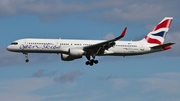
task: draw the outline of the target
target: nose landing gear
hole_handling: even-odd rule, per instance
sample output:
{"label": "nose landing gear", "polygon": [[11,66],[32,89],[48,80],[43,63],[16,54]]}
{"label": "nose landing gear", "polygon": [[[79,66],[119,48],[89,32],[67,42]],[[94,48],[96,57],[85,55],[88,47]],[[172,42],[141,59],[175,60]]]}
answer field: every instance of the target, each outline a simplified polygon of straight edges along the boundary
{"label": "nose landing gear", "polygon": [[27,64],[29,62],[28,55],[28,53],[24,53],[25,55],[26,60],[25,61]]}
{"label": "nose landing gear", "polygon": [[29,59],[27,59],[24,61],[28,63],[29,61]]}

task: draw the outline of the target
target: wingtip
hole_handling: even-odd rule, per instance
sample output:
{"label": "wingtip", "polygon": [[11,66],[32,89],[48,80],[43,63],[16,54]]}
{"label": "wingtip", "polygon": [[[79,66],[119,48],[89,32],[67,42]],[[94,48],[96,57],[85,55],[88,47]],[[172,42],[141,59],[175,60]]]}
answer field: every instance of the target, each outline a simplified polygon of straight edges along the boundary
{"label": "wingtip", "polygon": [[125,27],[123,31],[120,36],[120,37],[124,37],[127,29],[127,27]]}

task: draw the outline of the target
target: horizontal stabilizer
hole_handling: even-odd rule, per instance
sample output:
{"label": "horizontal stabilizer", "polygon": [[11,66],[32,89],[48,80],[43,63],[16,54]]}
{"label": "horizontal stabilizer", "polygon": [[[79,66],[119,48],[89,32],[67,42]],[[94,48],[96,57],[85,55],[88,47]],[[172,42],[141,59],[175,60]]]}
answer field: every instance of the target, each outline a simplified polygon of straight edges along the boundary
{"label": "horizontal stabilizer", "polygon": [[172,45],[176,43],[167,43],[165,44],[164,44],[156,46],[151,47],[151,49],[158,49],[163,48],[164,50],[164,48]]}

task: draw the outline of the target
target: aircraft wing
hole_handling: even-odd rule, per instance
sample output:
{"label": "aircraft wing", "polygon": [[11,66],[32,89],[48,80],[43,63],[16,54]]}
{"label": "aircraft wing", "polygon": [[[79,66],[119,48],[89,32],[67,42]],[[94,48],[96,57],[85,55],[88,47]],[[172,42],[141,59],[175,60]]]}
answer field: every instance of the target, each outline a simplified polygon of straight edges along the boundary
{"label": "aircraft wing", "polygon": [[99,43],[93,45],[87,46],[83,48],[88,54],[96,54],[94,55],[98,54],[102,54],[101,53],[105,51],[103,50],[107,50],[112,47],[117,43],[114,42],[124,37],[127,29],[127,27],[126,27],[121,34],[122,35],[120,35],[117,37],[113,39],[109,40]]}
{"label": "aircraft wing", "polygon": [[176,43],[167,43],[165,44],[164,44],[156,46],[151,47],[151,49],[158,49],[163,48],[164,50],[167,46],[167,48]]}

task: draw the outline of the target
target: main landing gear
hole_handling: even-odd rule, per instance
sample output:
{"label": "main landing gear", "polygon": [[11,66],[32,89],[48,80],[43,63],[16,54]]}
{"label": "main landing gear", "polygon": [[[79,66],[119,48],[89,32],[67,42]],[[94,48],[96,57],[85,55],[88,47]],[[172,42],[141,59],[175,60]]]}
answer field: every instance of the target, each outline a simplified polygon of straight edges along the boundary
{"label": "main landing gear", "polygon": [[28,55],[28,53],[24,53],[25,55],[26,60],[25,61],[27,64],[29,62]]}
{"label": "main landing gear", "polygon": [[98,63],[98,61],[97,59],[96,61],[94,56],[93,59],[90,59],[90,56],[86,56],[86,58],[89,60],[84,63],[87,65],[93,66],[93,65]]}
{"label": "main landing gear", "polygon": [[94,59],[86,61],[86,65],[90,65],[91,67],[94,63],[97,64],[98,62],[98,60],[95,60]]}

